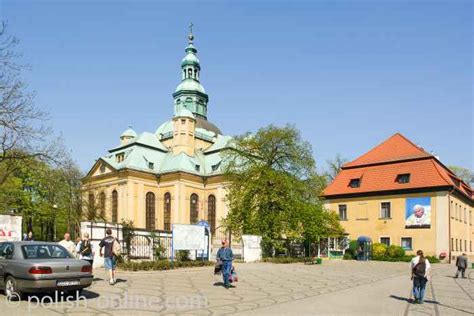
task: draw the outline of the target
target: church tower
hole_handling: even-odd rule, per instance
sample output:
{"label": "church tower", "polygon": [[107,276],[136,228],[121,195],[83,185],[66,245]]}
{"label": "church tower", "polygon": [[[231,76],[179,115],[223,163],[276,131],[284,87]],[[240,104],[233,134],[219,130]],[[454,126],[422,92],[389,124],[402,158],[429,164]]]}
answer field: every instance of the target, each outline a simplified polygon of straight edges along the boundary
{"label": "church tower", "polygon": [[173,93],[175,108],[175,113],[177,113],[179,108],[182,107],[192,112],[197,117],[207,120],[207,105],[209,98],[204,89],[200,83],[200,73],[201,69],[199,61],[197,57],[197,50],[194,46],[193,42],[194,38],[192,31],[192,23],[190,26],[190,32],[188,36],[188,45],[185,50],[186,54],[181,63],[182,73],[182,82],[177,87],[175,93]]}

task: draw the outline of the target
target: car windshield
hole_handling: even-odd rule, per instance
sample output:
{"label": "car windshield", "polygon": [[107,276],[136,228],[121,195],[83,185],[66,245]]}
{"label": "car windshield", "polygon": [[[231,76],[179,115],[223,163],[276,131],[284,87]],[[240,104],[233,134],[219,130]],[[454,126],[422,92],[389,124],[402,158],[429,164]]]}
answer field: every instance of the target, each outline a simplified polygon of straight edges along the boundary
{"label": "car windshield", "polygon": [[23,254],[25,259],[54,259],[61,258],[65,259],[68,258],[72,258],[68,251],[63,247],[59,245],[35,244],[33,245],[23,245],[22,248]]}

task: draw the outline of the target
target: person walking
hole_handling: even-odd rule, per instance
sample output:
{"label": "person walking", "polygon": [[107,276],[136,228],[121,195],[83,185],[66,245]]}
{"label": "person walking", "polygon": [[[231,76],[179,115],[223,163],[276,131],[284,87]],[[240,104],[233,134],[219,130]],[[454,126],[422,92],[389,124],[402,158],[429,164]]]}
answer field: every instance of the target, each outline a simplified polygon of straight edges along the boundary
{"label": "person walking", "polygon": [[223,240],[222,243],[222,247],[218,250],[217,255],[217,260],[219,260],[222,264],[221,266],[224,284],[224,287],[227,289],[231,287],[229,280],[231,276],[232,265],[233,257],[233,253],[231,248],[230,248],[227,240]]}
{"label": "person walking", "polygon": [[70,235],[70,234],[66,232],[64,235],[64,239],[59,242],[59,245],[63,246],[73,257],[75,257],[76,251],[76,247],[75,243],[71,240]]}
{"label": "person walking", "polygon": [[33,232],[31,231],[30,230],[26,236],[24,236],[24,241],[34,241]]}
{"label": "person walking", "polygon": [[457,257],[456,262],[457,271],[456,272],[455,278],[459,278],[458,277],[460,273],[462,276],[462,278],[466,278],[465,273],[465,271],[468,265],[468,259],[465,253],[462,253],[462,255]]}
{"label": "person walking", "polygon": [[411,280],[413,280],[413,288],[414,304],[423,304],[426,285],[429,277],[429,273],[431,268],[429,261],[425,258],[422,250],[418,250],[416,254],[418,255],[412,259],[410,264],[411,272]]}
{"label": "person walking", "polygon": [[83,238],[77,243],[76,248],[76,252],[81,260],[84,260],[89,262],[92,267],[93,265],[93,260],[94,256],[93,245],[92,245],[90,240],[89,239],[89,235],[87,232],[83,234]]}
{"label": "person walking", "polygon": [[117,258],[120,254],[120,245],[117,239],[112,236],[112,231],[109,227],[106,230],[106,237],[102,239],[99,244],[100,250],[100,256],[104,258],[104,268],[108,271],[109,275],[109,284],[113,286],[116,282],[116,272]]}

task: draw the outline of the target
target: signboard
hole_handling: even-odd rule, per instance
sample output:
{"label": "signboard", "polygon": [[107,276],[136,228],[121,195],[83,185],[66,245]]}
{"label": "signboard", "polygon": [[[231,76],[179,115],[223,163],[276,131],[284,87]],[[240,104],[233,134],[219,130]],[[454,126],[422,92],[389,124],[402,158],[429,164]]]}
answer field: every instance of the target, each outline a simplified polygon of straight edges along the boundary
{"label": "signboard", "polygon": [[243,251],[243,256],[244,262],[251,262],[260,261],[262,257],[261,242],[262,238],[261,236],[251,235],[242,235]]}
{"label": "signboard", "polygon": [[244,245],[245,248],[252,249],[260,249],[261,247],[261,241],[262,237],[261,236],[251,235],[242,235],[242,241]]}
{"label": "signboard", "polygon": [[4,215],[0,215],[0,241],[22,241],[22,217],[20,216]]}
{"label": "signboard", "polygon": [[417,197],[415,198],[406,198],[405,228],[430,228],[431,224],[431,201],[430,197]]}
{"label": "signboard", "polygon": [[196,225],[174,224],[172,229],[173,241],[173,250],[201,250],[206,249],[205,240],[205,227]]}

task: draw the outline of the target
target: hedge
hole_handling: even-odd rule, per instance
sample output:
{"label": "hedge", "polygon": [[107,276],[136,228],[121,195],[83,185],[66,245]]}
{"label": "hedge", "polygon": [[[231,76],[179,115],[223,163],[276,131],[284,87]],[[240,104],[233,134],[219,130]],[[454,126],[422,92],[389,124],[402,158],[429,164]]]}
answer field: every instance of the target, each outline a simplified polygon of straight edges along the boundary
{"label": "hedge", "polygon": [[287,264],[304,262],[308,262],[313,261],[313,259],[309,257],[264,257],[262,260],[262,262],[274,263],[279,264]]}
{"label": "hedge", "polygon": [[152,261],[130,262],[124,262],[118,263],[118,267],[124,270],[129,271],[155,271],[170,270],[180,268],[199,267],[210,266],[214,265],[214,262],[208,261],[176,261],[172,262],[168,260],[158,260],[156,261]]}

